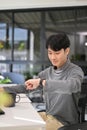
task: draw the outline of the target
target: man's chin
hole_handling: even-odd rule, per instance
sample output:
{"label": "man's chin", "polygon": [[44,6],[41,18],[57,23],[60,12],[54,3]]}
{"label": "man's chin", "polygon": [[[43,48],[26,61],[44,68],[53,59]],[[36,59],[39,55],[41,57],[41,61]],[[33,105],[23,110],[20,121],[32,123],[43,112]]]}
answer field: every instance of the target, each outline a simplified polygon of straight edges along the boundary
{"label": "man's chin", "polygon": [[57,64],[53,64],[53,66],[59,66]]}

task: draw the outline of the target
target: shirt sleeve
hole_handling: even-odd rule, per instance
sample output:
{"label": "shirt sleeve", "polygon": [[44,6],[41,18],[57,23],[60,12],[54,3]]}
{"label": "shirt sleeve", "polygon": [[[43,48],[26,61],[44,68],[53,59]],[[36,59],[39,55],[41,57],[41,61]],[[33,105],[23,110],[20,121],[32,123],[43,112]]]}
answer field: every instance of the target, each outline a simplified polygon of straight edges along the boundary
{"label": "shirt sleeve", "polygon": [[8,92],[23,93],[28,93],[28,89],[27,91],[25,85],[22,85],[18,84],[17,86],[5,87],[4,88],[5,91]]}
{"label": "shirt sleeve", "polygon": [[61,79],[46,79],[46,83],[44,88],[43,86],[43,88],[45,92],[54,93],[52,92],[57,93],[70,94],[80,92],[81,90],[81,85],[83,81],[84,75],[82,70],[81,72],[81,70],[78,66],[78,68],[74,70],[73,68],[72,70],[69,75],[70,76],[65,76],[68,78],[64,78],[60,80]]}

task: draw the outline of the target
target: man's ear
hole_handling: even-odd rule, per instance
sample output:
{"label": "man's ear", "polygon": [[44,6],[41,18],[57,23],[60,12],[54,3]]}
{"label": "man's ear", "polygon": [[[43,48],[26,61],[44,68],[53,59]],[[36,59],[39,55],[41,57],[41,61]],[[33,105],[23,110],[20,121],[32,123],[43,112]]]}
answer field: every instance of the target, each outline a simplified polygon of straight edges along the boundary
{"label": "man's ear", "polygon": [[65,51],[66,54],[69,55],[70,49],[71,48],[66,48]]}

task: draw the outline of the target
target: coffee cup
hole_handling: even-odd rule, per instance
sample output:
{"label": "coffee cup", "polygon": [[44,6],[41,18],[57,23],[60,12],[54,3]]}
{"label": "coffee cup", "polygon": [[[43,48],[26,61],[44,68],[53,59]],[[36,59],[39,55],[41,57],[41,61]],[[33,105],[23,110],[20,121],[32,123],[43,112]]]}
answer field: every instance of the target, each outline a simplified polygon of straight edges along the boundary
{"label": "coffee cup", "polygon": [[20,95],[19,95],[16,93],[11,92],[7,94],[9,94],[9,100],[8,98],[9,103],[8,103],[7,107],[14,107],[16,102],[17,104],[20,100]]}

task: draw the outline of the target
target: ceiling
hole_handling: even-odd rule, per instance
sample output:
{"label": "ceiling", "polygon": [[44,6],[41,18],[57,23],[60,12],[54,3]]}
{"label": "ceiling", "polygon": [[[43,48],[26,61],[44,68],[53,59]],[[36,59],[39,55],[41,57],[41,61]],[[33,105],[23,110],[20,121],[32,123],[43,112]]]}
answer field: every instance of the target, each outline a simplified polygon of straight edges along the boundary
{"label": "ceiling", "polygon": [[[7,25],[12,25],[12,22],[14,22],[16,27],[19,27],[29,29],[34,31],[38,31],[40,30],[42,26],[44,26],[46,31],[54,31],[54,32],[58,31],[75,32],[87,32],[87,8],[86,7],[82,8],[70,9],[65,9],[57,10],[59,9],[53,10],[48,10],[50,11],[45,10],[41,11],[29,11],[15,12],[13,16],[11,11],[9,12],[0,12],[0,22],[4,22],[9,24]],[[13,21],[13,17],[14,15],[14,19]]]}

